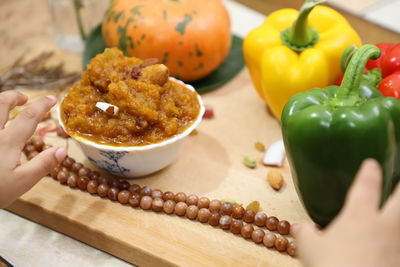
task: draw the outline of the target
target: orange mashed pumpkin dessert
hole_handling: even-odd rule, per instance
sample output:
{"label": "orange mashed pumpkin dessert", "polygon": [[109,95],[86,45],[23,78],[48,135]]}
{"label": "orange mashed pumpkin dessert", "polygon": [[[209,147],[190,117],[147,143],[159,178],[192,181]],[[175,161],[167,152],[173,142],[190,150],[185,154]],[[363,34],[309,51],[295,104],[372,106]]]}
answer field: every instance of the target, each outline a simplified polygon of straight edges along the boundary
{"label": "orange mashed pumpkin dessert", "polygon": [[125,57],[119,49],[111,48],[93,58],[78,83],[73,86],[61,104],[61,115],[62,121],[68,133],[73,136],[81,136],[87,139],[98,143],[116,146],[138,146],[158,143],[184,131],[199,116],[200,108],[197,93],[190,90],[183,85],[169,78],[168,68],[162,64],[157,64],[157,59],[150,59],[145,61],[132,57]]}

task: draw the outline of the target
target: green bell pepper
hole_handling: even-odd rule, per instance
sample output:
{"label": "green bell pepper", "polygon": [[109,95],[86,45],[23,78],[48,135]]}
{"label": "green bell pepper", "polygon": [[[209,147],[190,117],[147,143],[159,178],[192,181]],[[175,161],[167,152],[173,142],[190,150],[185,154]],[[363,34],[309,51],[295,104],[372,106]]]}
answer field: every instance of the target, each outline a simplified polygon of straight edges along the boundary
{"label": "green bell pepper", "polygon": [[375,59],[380,55],[380,51],[375,45],[365,45],[357,49],[353,54],[346,69],[343,80],[340,86],[331,86],[324,89],[315,89],[295,95],[289,100],[284,109],[281,117],[283,139],[290,164],[293,178],[297,191],[312,220],[324,228],[338,213],[343,205],[346,194],[363,160],[367,158],[375,158],[380,164],[383,171],[382,197],[381,204],[387,199],[399,177],[399,165],[398,153],[400,149],[400,101],[394,98],[381,96],[376,94],[365,94],[365,89],[360,88],[364,68],[369,57]]}

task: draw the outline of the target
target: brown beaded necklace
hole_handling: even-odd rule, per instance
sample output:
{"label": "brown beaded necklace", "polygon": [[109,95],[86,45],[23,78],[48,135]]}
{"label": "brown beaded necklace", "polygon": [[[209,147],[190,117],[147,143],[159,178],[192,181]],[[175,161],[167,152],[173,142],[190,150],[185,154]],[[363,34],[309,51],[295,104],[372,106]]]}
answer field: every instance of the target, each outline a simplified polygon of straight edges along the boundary
{"label": "brown beaded necklace", "polygon": [[[72,188],[79,188],[92,194],[118,202],[124,205],[128,204],[134,208],[140,208],[144,210],[152,210],[156,212],[163,212],[167,214],[175,214],[193,220],[197,220],[202,223],[207,223],[211,225],[241,236],[246,239],[250,239],[257,244],[262,243],[268,248],[274,248],[281,252],[285,252],[292,256],[296,256],[296,244],[295,240],[289,241],[284,235],[290,234],[290,223],[285,220],[280,220],[274,216],[268,216],[262,211],[256,213],[250,209],[245,209],[240,205],[234,205],[228,202],[222,202],[219,200],[210,200],[206,197],[199,197],[192,194],[188,196],[185,193],[181,192],[175,194],[169,191],[163,192],[158,189],[153,189],[147,186],[142,187],[136,184],[131,184],[126,180],[102,176],[97,171],[93,171],[79,163],[70,157],[66,157],[66,159],[51,172],[50,176],[64,185],[67,185]],[[28,160],[32,159],[42,151],[51,147],[40,140],[33,139],[28,141],[23,150]],[[278,235],[269,231],[275,231],[279,233]],[[265,227],[268,231],[261,229]]]}

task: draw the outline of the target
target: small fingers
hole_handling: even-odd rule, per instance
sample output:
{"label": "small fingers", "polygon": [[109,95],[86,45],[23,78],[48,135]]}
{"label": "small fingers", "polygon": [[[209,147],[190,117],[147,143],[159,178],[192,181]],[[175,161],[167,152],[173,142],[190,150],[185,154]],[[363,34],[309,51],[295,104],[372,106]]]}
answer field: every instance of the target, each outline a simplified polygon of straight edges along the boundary
{"label": "small fingers", "polygon": [[8,91],[1,93],[0,94],[0,129],[3,129],[8,120],[10,110],[11,110],[17,106],[22,105],[26,103],[28,99],[26,96],[19,92],[14,90],[12,91]]}
{"label": "small fingers", "polygon": [[30,161],[18,167],[13,171],[11,175],[5,177],[4,182],[0,186],[0,191],[5,193],[0,195],[0,208],[5,207],[11,203],[30,189],[35,185],[38,181],[49,173],[61,162],[62,162],[66,155],[66,152],[64,148],[54,147],[43,151]]}
{"label": "small fingers", "polygon": [[12,136],[14,141],[16,145],[22,147],[25,143],[27,139],[31,137],[36,129],[38,124],[45,114],[55,105],[56,101],[55,96],[47,96],[41,98],[34,102],[30,104],[10,123],[4,131],[4,135]]}
{"label": "small fingers", "polygon": [[343,215],[350,214],[360,214],[371,213],[377,212],[379,205],[381,195],[382,181],[382,172],[379,164],[376,160],[372,159],[368,159],[363,162],[349,191],[346,200],[343,211]]}
{"label": "small fingers", "polygon": [[316,227],[309,223],[297,223],[291,226],[291,235],[296,239],[298,250],[297,252],[299,256],[305,263],[310,261],[309,257],[312,257],[316,250],[318,250],[317,243],[318,245],[318,240],[320,235]]}

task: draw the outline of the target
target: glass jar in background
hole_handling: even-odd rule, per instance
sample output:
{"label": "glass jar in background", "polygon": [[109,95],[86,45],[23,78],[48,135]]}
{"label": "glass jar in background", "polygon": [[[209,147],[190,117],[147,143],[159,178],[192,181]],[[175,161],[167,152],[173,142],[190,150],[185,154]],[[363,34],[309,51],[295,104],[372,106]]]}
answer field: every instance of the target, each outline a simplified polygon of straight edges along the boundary
{"label": "glass jar in background", "polygon": [[101,23],[104,13],[108,6],[110,0],[48,0],[49,9],[51,16],[51,23],[52,21],[54,39],[56,43],[61,49],[78,53],[83,51],[84,45],[84,40],[94,27]]}

